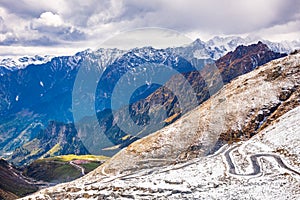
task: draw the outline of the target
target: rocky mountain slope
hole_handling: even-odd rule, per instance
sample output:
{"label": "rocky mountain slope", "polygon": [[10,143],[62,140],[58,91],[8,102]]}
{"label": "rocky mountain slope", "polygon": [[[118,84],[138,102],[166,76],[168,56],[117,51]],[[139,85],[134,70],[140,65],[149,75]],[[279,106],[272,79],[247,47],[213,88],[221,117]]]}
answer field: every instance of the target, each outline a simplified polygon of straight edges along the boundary
{"label": "rocky mountain slope", "polygon": [[299,189],[300,183],[299,130],[300,108],[298,107],[280,117],[270,126],[251,139],[245,142],[240,142],[233,145],[226,145],[212,155],[194,159],[185,163],[178,164],[139,171],[128,175],[110,176],[104,178],[100,181],[88,182],[81,184],[75,182],[64,187],[60,186],[54,190],[41,191],[31,196],[23,199],[35,199],[60,198],[71,199],[75,198],[92,199],[98,198],[107,199],[151,199],[155,198],[164,199],[268,199],[300,199]]}
{"label": "rocky mountain slope", "polygon": [[71,141],[70,147],[63,147],[54,155],[69,154],[84,154],[88,153],[80,141],[77,136],[77,132],[73,123],[73,115],[71,111],[72,103],[72,90],[78,69],[83,58],[88,58],[90,62],[94,63],[94,71],[103,70],[103,66],[109,64],[115,57],[119,55],[119,50],[105,50],[101,49],[94,52],[88,50],[69,57],[55,57],[50,61],[43,64],[37,65],[32,64],[23,69],[15,70],[9,70],[6,68],[1,68],[4,76],[0,76],[0,94],[1,98],[0,103],[0,152],[4,157],[8,158],[16,164],[19,165],[46,155],[48,151],[58,145],[66,144]]}
{"label": "rocky mountain slope", "polygon": [[22,175],[20,171],[15,168],[4,160],[0,158],[0,180],[1,178],[0,185],[0,199],[16,199],[16,198],[24,196],[34,192],[38,190],[38,187],[34,185],[31,181]]}
{"label": "rocky mountain slope", "polygon": [[[204,199],[211,198],[227,198],[231,199],[242,198],[272,199],[282,197],[299,198],[299,145],[299,114],[300,94],[300,54],[295,54],[271,62],[233,80],[205,102],[170,125],[133,143],[88,175],[75,181],[43,190],[27,198],[45,199],[50,198],[64,199],[83,198],[105,198],[109,199],[134,198],[142,199],[159,197],[167,199],[190,198]],[[221,145],[225,143],[233,145]]]}

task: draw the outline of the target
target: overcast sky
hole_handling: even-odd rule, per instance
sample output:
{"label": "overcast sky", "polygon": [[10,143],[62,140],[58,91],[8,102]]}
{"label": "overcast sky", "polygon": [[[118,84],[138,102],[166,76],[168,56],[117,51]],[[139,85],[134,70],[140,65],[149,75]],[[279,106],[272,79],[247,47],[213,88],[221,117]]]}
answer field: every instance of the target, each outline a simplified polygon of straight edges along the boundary
{"label": "overcast sky", "polygon": [[[93,48],[101,46],[102,42],[110,40],[120,33],[147,27],[156,27],[165,30],[174,30],[173,34],[165,34],[161,37],[172,38],[164,42],[172,41],[187,42],[182,36],[195,39],[207,40],[216,35],[225,36],[229,35],[254,36],[259,36],[272,41],[293,40],[300,40],[300,0],[294,0],[67,0],[22,0],[16,1],[0,0],[0,47],[1,55],[20,54],[65,54],[74,53],[79,50],[83,50],[89,47]],[[127,34],[123,34],[122,38],[125,38]],[[179,34],[182,40],[178,39]]]}

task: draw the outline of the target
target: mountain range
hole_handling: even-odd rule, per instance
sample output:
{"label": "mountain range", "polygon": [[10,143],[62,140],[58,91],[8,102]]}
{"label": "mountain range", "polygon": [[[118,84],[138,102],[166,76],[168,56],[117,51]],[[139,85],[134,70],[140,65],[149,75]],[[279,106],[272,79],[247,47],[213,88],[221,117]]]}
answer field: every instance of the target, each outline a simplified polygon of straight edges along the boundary
{"label": "mountain range", "polygon": [[[296,52],[288,56],[271,61],[231,80],[207,100],[181,117],[173,123],[153,133],[134,142],[122,150],[94,171],[78,180],[42,190],[23,199],[74,199],[78,198],[91,199],[99,198],[104,199],[149,199],[153,198],[168,199],[299,199],[300,161],[299,137],[300,73],[300,54]],[[232,58],[240,54],[245,47],[237,47],[237,51],[226,56]],[[247,47],[251,49],[264,44],[261,43]]]}
{"label": "mountain range", "polygon": [[[232,79],[242,74],[246,73],[267,62],[286,55],[274,52],[266,45],[260,42],[255,45],[245,46],[237,46],[241,38],[224,39],[224,49],[220,44],[220,38],[216,38],[206,44],[198,39],[191,44],[183,47],[160,49],[149,47],[138,48],[126,51],[115,49],[100,49],[96,51],[87,50],[72,56],[53,57],[49,62],[49,57],[24,58],[20,61],[27,62],[31,61],[46,62],[37,64],[32,63],[25,67],[1,65],[0,88],[1,101],[0,106],[0,153],[16,165],[26,165],[38,158],[66,154],[102,154],[111,156],[121,149],[134,141],[175,121],[182,115],[206,100]],[[110,103],[117,83],[126,87],[131,84],[132,96],[123,97],[121,92],[114,101],[119,104],[112,108]],[[189,93],[190,98],[180,98],[180,93],[187,94],[185,84],[189,84],[192,89]],[[129,127],[126,116],[129,103],[129,114],[133,122]],[[218,59],[214,60],[227,52],[236,45],[236,50]],[[213,42],[220,47],[211,49],[208,44]],[[136,76],[141,81],[137,83],[132,81]],[[219,76],[214,75],[214,70],[218,70]],[[126,131],[122,130],[124,122]],[[160,84],[154,84],[157,79]],[[178,91],[175,96],[173,91]]]}
{"label": "mountain range", "polygon": [[[218,59],[230,51],[234,51],[237,46],[242,45],[249,45],[260,41],[267,45],[273,52],[289,53],[294,50],[300,48],[300,41],[292,41],[272,42],[259,37],[252,36],[244,37],[233,36],[229,37],[224,37],[216,36],[207,41],[204,41],[200,39],[197,39],[193,42],[184,46],[172,48],[175,52],[190,61],[194,58],[203,59],[211,59],[216,60]],[[20,57],[16,56],[12,57],[2,57],[0,60],[0,66],[4,67],[10,70],[15,70],[19,69],[24,68],[31,64],[37,65],[49,62],[54,56],[45,55],[47,56],[35,55],[37,56],[28,56]],[[111,56],[117,52],[113,52],[109,50],[106,53],[101,55],[102,59],[102,64],[106,62],[105,60],[109,61]],[[92,50],[89,49],[84,52],[87,53],[92,53]],[[125,51],[118,50],[119,54]],[[106,50],[102,49],[101,52]],[[99,57],[99,51],[98,54]]]}

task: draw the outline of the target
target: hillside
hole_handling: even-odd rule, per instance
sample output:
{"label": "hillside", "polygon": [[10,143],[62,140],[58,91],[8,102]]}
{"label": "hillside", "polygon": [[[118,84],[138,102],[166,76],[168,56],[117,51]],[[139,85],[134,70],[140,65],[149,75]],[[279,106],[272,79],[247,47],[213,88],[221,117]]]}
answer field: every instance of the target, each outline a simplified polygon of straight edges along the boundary
{"label": "hillside", "polygon": [[99,166],[109,158],[104,156],[84,155],[79,156],[75,155],[64,155],[62,156],[58,156],[45,158],[41,158],[35,161],[28,166],[24,167],[23,172],[24,175],[38,181],[42,181],[54,184],[71,181],[84,175],[87,174]]}
{"label": "hillside", "polygon": [[[120,198],[148,198],[157,197],[174,199],[179,198],[202,198],[206,195],[212,198],[226,198],[230,199],[243,198],[271,199],[290,196],[294,199],[299,198],[299,129],[298,122],[299,118],[300,90],[300,54],[295,54],[271,62],[233,80],[200,106],[188,113],[172,124],[131,144],[94,171],[84,177],[69,183],[63,184],[41,191],[26,199],[33,198],[47,199],[48,197],[70,199],[81,197],[85,198],[94,197],[113,199]],[[263,196],[256,196],[259,192]],[[221,146],[226,143],[230,145]]]}
{"label": "hillside", "polygon": [[0,159],[0,176],[1,180],[0,185],[0,199],[10,200],[25,196],[38,190],[39,189],[74,180],[90,172],[101,165],[108,158],[104,156],[84,155],[76,156],[78,155],[65,155],[59,156],[45,158],[41,158],[35,161],[29,165],[21,168],[17,168],[3,159]]}
{"label": "hillside", "polygon": [[82,185],[77,181],[65,187],[60,186],[53,191],[41,191],[30,197],[34,199],[59,198],[72,199],[76,197],[90,198],[115,199],[150,199],[154,198],[165,199],[236,199],[299,199],[300,171],[299,127],[298,122],[300,118],[300,107],[297,107],[276,120],[273,124],[246,142],[240,142],[233,145],[226,145],[212,155],[205,157],[197,158],[182,164],[175,164],[164,167],[159,167],[152,169],[148,169],[127,175],[122,175],[104,178],[102,181],[86,182]]}
{"label": "hillside", "polygon": [[4,160],[0,158],[0,199],[16,199],[17,197],[21,197],[29,194],[34,192],[38,190],[38,187],[33,184],[31,180],[23,176],[20,171],[15,168]]}

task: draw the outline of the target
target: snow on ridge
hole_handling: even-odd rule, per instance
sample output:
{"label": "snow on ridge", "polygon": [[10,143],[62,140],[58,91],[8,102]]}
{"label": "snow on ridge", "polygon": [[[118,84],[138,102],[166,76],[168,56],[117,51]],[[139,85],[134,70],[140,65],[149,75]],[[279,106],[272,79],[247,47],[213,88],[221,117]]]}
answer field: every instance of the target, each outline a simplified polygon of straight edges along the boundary
{"label": "snow on ridge", "polygon": [[233,51],[237,46],[242,45],[248,45],[259,42],[260,41],[267,45],[272,51],[282,53],[289,53],[295,49],[300,47],[300,41],[290,41],[274,42],[264,39],[260,37],[252,36],[244,37],[246,38],[236,36],[222,37],[217,36],[207,41],[206,44],[212,48],[222,48],[228,52],[229,51]]}
{"label": "snow on ridge", "polygon": [[1,58],[0,61],[0,66],[4,67],[9,70],[13,70],[26,68],[28,65],[33,64],[37,65],[46,63],[50,61],[55,56],[45,55],[46,56],[34,55],[36,56],[31,56],[15,57]]}
{"label": "snow on ridge", "polygon": [[[178,53],[186,58],[209,59],[216,60],[223,56],[227,53],[235,50],[237,46],[242,45],[249,45],[261,41],[269,47],[273,51],[283,53],[289,53],[296,49],[300,47],[300,41],[294,41],[272,42],[255,36],[251,37],[249,36],[244,38],[237,36],[223,37],[217,36],[207,41],[204,41],[197,39],[191,43],[180,47],[170,48],[166,48],[163,50],[167,51],[171,50],[173,52]],[[35,55],[36,56],[13,57],[0,57],[0,66],[4,67],[9,70],[13,70],[22,69],[26,67],[31,64],[42,64],[50,61],[56,56],[51,56],[47,55],[43,56]],[[101,48],[95,51],[88,49],[84,51],[76,53],[75,56],[90,55],[101,56],[101,64],[105,65],[106,61],[110,61],[123,54],[127,51],[122,50],[114,48],[114,49],[107,48],[107,49]],[[150,47],[135,48],[128,51],[140,49],[140,53],[146,54]]]}

